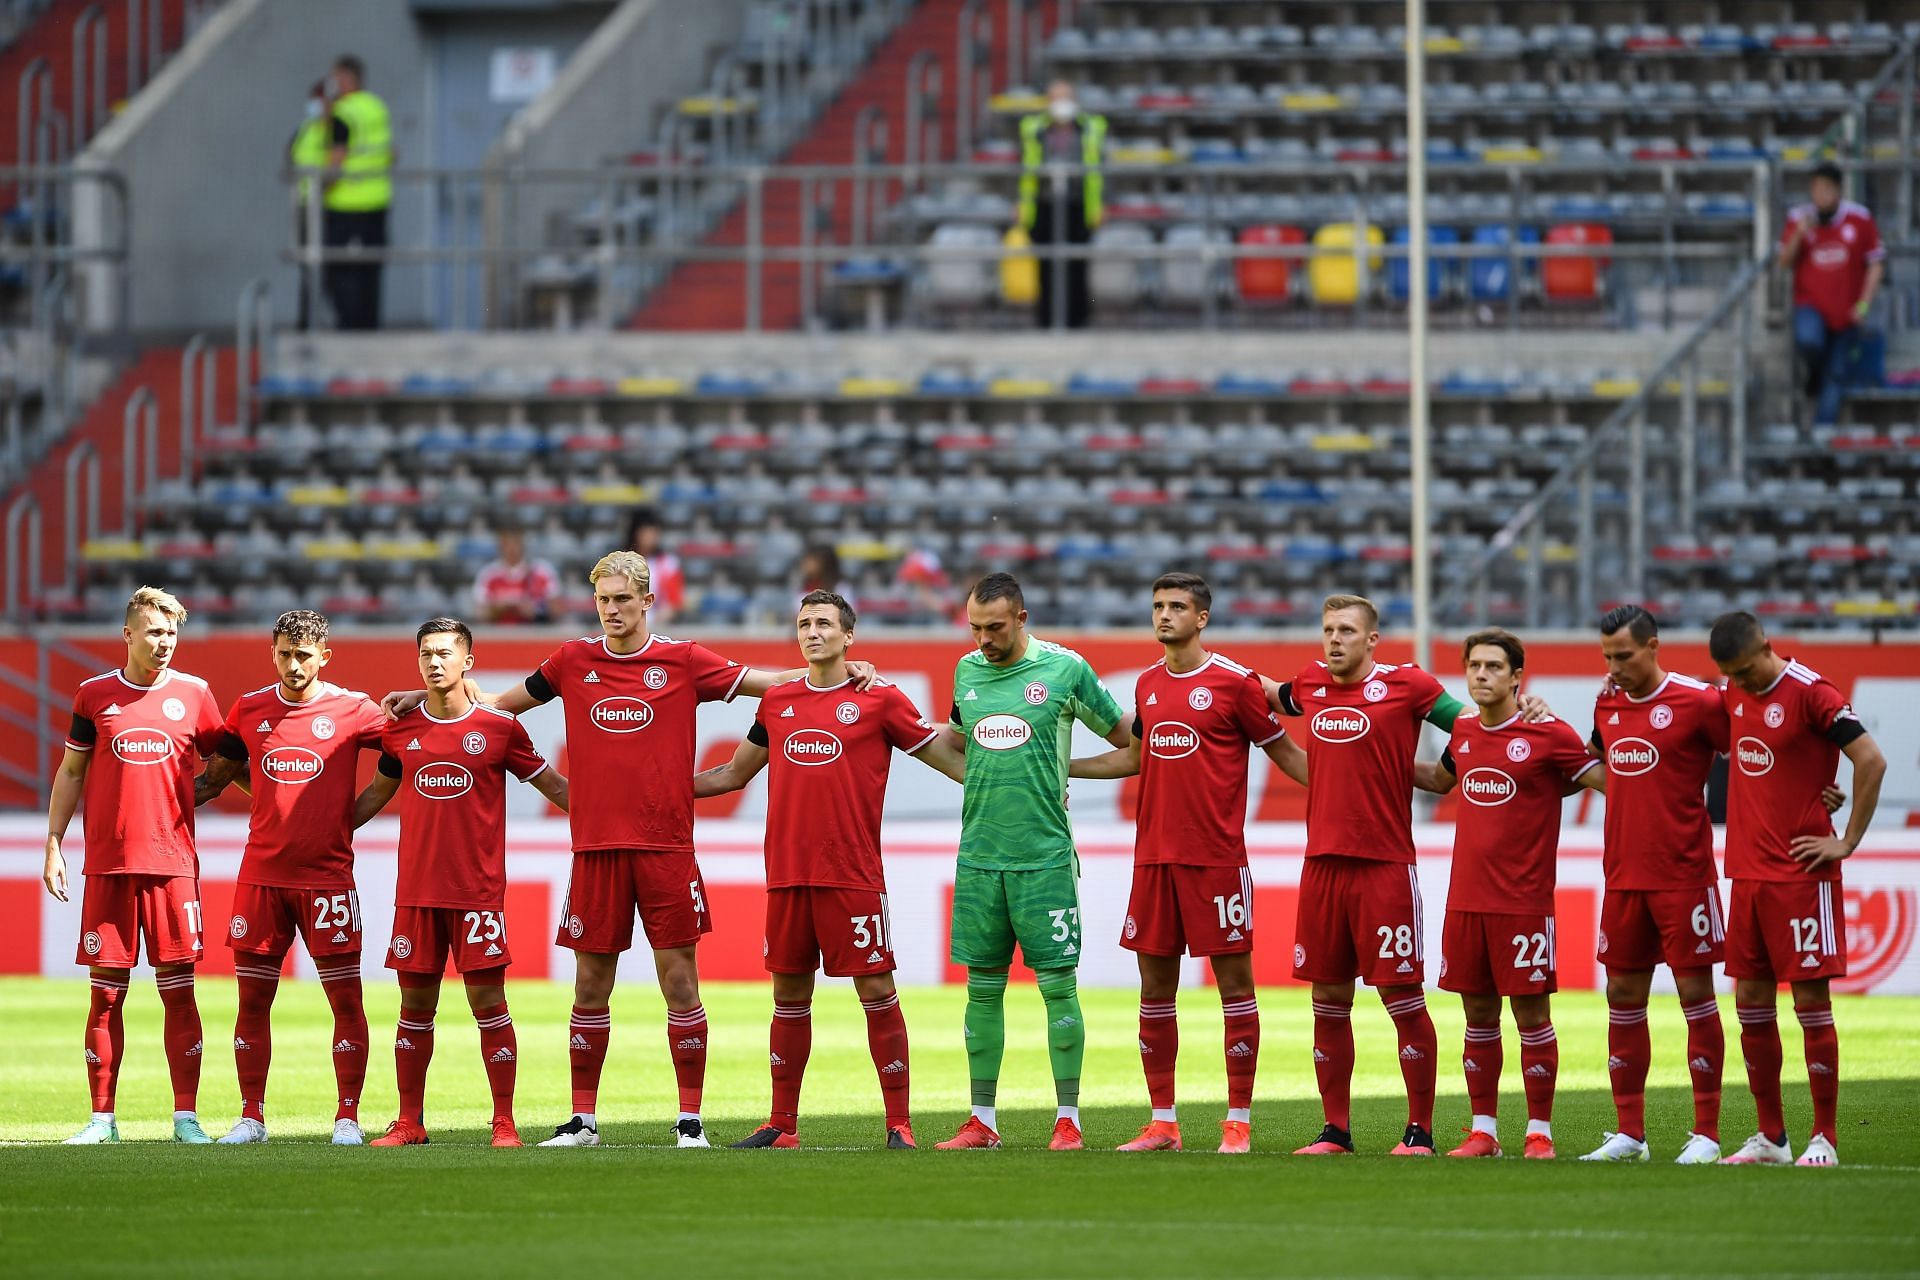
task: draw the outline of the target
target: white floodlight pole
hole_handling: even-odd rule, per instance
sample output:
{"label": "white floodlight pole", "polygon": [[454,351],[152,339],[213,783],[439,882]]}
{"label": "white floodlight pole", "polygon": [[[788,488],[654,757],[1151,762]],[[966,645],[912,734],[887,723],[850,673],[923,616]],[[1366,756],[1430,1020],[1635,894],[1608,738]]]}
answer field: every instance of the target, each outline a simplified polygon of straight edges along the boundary
{"label": "white floodlight pole", "polygon": [[1426,136],[1424,56],[1425,46],[1424,0],[1406,0],[1405,44],[1407,191],[1410,218],[1408,253],[1410,366],[1409,393],[1412,504],[1411,508],[1412,584],[1414,624],[1414,662],[1430,668],[1433,621],[1430,561],[1430,522],[1429,501],[1430,445],[1428,355],[1428,241],[1426,195]]}

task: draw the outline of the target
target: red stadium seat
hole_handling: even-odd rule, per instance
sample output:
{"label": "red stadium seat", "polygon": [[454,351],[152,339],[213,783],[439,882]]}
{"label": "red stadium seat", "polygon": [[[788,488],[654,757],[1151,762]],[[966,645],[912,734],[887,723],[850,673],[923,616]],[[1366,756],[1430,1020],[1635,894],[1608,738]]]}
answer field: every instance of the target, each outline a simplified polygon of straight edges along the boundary
{"label": "red stadium seat", "polygon": [[[1608,257],[1545,257],[1541,264],[1542,293],[1548,300],[1560,302],[1596,302],[1601,294],[1601,272],[1611,263]],[[1614,238],[1610,228],[1602,224],[1589,222],[1565,224],[1549,228],[1544,241],[1549,245],[1612,245]]]}
{"label": "red stadium seat", "polygon": [[[1283,258],[1240,258],[1235,262],[1235,278],[1241,302],[1253,305],[1269,305],[1284,304],[1290,300],[1296,260]],[[1306,235],[1303,228],[1270,224],[1247,226],[1239,233],[1238,242],[1243,246],[1285,246],[1306,244]]]}

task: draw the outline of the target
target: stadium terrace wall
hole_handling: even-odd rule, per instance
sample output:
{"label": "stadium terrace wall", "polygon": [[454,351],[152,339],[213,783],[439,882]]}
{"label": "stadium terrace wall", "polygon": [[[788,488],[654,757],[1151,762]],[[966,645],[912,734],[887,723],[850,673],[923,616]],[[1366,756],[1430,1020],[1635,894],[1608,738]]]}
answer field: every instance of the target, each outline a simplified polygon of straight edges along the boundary
{"label": "stadium terrace wall", "polygon": [[[1856,988],[1920,993],[1920,960],[1909,955],[1920,910],[1920,646],[1795,638],[1787,650],[1834,681],[1852,700],[1891,761],[1874,835],[1847,867],[1846,913]],[[904,758],[894,764],[887,798],[890,895],[904,981],[945,980],[945,920],[957,830],[958,790],[945,778]],[[759,978],[764,777],[742,794],[700,802],[697,839],[718,922],[702,966],[713,977]],[[54,903],[37,883],[44,826],[35,798],[12,786],[1,792],[0,877],[0,972],[71,974],[78,907]],[[1116,942],[1125,904],[1134,791],[1129,783],[1078,782],[1072,809],[1084,856],[1088,983],[1130,985],[1135,968]],[[516,973],[529,977],[565,974],[569,967],[550,945],[554,914],[567,881],[566,826],[529,787],[511,788],[509,925],[518,939]],[[1305,795],[1256,756],[1249,812],[1262,981],[1283,981],[1287,972]],[[1592,958],[1598,906],[1601,803],[1583,793],[1567,802],[1561,864],[1560,955],[1564,986],[1597,984]],[[964,636],[938,639],[867,639],[858,649],[931,715],[945,715],[953,662],[965,649]],[[1591,639],[1537,641],[1529,646],[1530,685],[1583,731],[1603,669]],[[209,677],[222,704],[272,680],[266,638],[250,634],[195,635],[190,628],[181,649],[182,669]],[[340,636],[328,679],[375,693],[416,684],[412,633]],[[205,920],[225,921],[244,838],[244,798],[231,792],[202,816]],[[396,828],[383,819],[361,833],[359,864],[370,970],[378,968],[390,913]],[[1083,652],[1127,706],[1136,674],[1158,657],[1157,647],[1134,635],[1052,635]],[[494,631],[480,637],[475,676],[485,688],[502,688],[525,677],[559,638]],[[1429,952],[1438,957],[1453,799],[1434,807],[1419,830]],[[1218,648],[1245,664],[1284,679],[1318,655],[1312,640],[1220,637]],[[751,721],[752,702],[703,706],[696,741],[700,768],[725,761]],[[63,691],[121,661],[119,640],[68,637],[65,646],[96,658],[92,666],[58,656],[50,680]],[[715,649],[744,663],[781,669],[795,664],[793,645],[784,639],[710,639]],[[566,767],[558,703],[525,717],[537,744]],[[1662,649],[1672,670],[1710,674],[1703,642],[1672,637]],[[0,666],[31,678],[36,658],[31,639],[0,637]],[[30,768],[33,744],[13,732],[0,739],[0,758]],[[216,930],[206,965],[216,972],[231,962]],[[28,713],[18,691],[0,682],[0,703]],[[1404,660],[1406,648],[1383,643],[1382,660]],[[1464,697],[1464,681],[1442,663],[1443,677]],[[81,832],[76,821],[68,848],[76,867]],[[1077,752],[1101,749],[1083,728]]]}

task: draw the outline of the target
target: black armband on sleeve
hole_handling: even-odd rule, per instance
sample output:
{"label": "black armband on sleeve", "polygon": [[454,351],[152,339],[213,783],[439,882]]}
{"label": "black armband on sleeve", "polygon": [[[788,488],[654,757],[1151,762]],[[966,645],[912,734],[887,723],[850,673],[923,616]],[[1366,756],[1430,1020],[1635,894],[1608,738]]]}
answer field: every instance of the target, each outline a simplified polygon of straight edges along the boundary
{"label": "black armband on sleeve", "polygon": [[1827,740],[1844,749],[1849,744],[1868,733],[1863,724],[1855,717],[1847,715],[1837,717],[1824,736]]}
{"label": "black armband on sleeve", "polygon": [[1131,734],[1136,739],[1140,739],[1144,738],[1143,721],[1137,712],[1131,724]]}
{"label": "black armband on sleeve", "polygon": [[1597,726],[1591,732],[1590,742],[1595,751],[1600,753],[1603,757],[1605,753],[1605,746]]}
{"label": "black armband on sleeve", "polygon": [[957,728],[965,727],[962,719],[960,710],[957,701],[952,706],[950,713],[950,723]]}
{"label": "black armband on sleeve", "polygon": [[747,740],[754,745],[764,749],[769,746],[769,737],[763,724],[757,720],[751,724],[747,734]]}
{"label": "black armband on sleeve", "polygon": [[558,693],[541,671],[537,670],[524,680],[524,687],[527,693],[536,703],[544,704],[554,699]]}
{"label": "black armband on sleeve", "polygon": [[72,716],[69,733],[69,741],[91,747],[97,742],[97,729],[93,721],[87,717],[76,713]]}
{"label": "black armband on sleeve", "polygon": [[1298,716],[1304,713],[1295,699],[1292,681],[1280,683],[1278,687],[1278,700],[1282,711],[1291,716]]}
{"label": "black armband on sleeve", "polygon": [[391,754],[383,753],[378,763],[378,771],[384,776],[396,779],[403,777],[403,769],[400,760]]}
{"label": "black armband on sleeve", "polygon": [[1458,771],[1449,747],[1443,751],[1438,764],[1451,775],[1458,776]]}
{"label": "black armband on sleeve", "polygon": [[231,732],[225,732],[215,747],[215,754],[220,758],[243,764],[248,761],[249,755],[245,742],[240,736]]}

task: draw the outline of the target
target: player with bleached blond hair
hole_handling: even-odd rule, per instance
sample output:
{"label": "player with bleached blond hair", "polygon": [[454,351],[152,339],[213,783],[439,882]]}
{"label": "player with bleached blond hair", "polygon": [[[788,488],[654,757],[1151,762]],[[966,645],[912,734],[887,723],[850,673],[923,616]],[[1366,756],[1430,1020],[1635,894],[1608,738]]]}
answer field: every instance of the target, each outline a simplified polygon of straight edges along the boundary
{"label": "player with bleached blond hair", "polygon": [[[762,695],[776,684],[806,675],[806,668],[777,672],[749,669],[698,644],[651,633],[646,616],[654,603],[650,568],[644,556],[626,549],[601,557],[589,574],[602,633],[562,643],[522,684],[480,700],[515,715],[559,697],[565,710],[573,864],[556,943],[576,952],[575,998],[568,1029],[573,1113],[541,1146],[598,1146],[597,1096],[611,1031],[610,1001],[620,953],[631,948],[635,914],[640,916],[667,1008],[667,1039],[679,1095],[676,1146],[708,1147],[700,1116],[709,1034],[699,988],[695,946],[713,926],[692,841],[696,711],[699,703]],[[421,700],[418,693],[388,695],[388,709],[404,713]],[[861,688],[872,681],[872,665],[855,662],[853,675]]]}
{"label": "player with bleached blond hair", "polygon": [[85,1037],[85,1058],[93,1100],[90,1120],[68,1144],[118,1143],[115,1097],[124,1039],[123,1020],[131,969],[139,960],[142,937],[165,1012],[163,1036],[174,1095],[174,1139],[186,1143],[209,1143],[195,1113],[203,1045],[194,989],[195,966],[204,950],[194,826],[194,782],[201,756],[210,753],[222,734],[223,717],[205,681],[172,668],[186,610],[171,593],[143,586],[128,601],[122,633],[128,651],[124,666],[83,681],[76,693],[64,755],[52,786],[42,882],[56,899],[69,901],[69,878],[61,843],[84,796],[85,852],[81,936],[76,960],[90,969],[91,1002]]}

